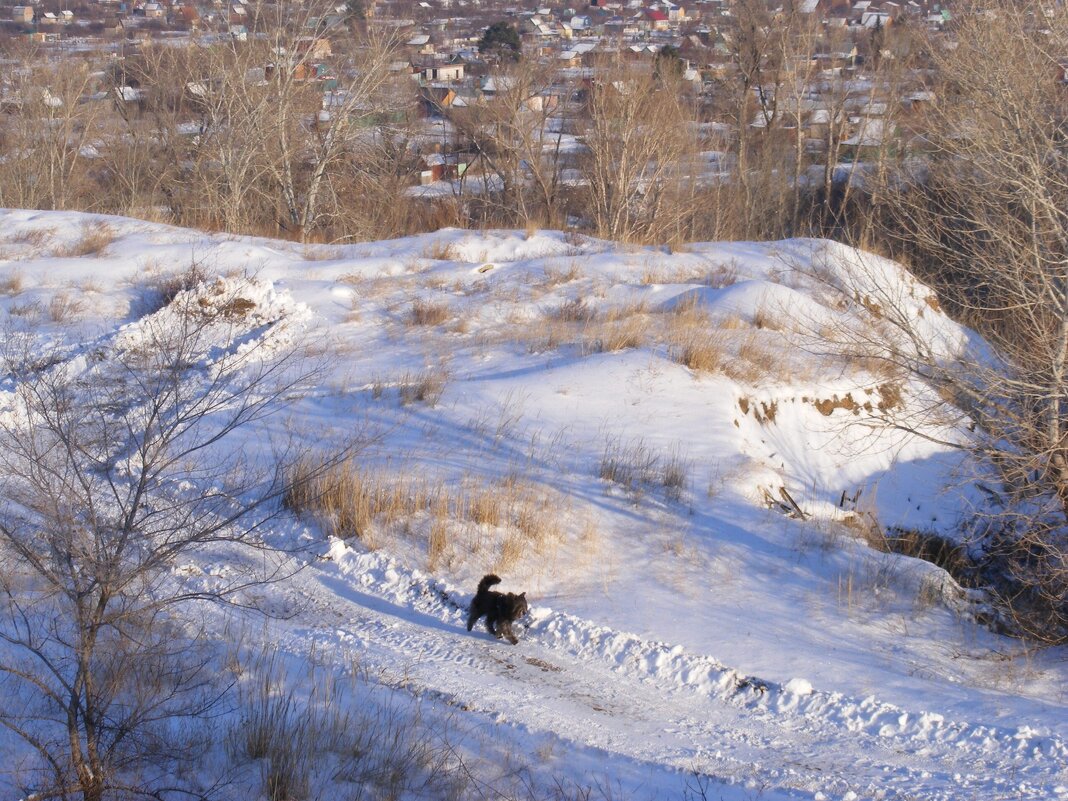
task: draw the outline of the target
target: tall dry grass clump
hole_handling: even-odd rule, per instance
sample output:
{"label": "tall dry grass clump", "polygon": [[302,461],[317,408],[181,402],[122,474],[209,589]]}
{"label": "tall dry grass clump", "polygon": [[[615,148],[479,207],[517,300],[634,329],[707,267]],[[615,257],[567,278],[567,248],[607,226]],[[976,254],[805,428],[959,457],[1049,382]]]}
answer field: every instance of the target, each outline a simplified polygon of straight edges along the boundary
{"label": "tall dry grass clump", "polygon": [[446,322],[451,317],[451,309],[447,303],[430,301],[423,299],[417,299],[412,305],[408,320],[409,324],[413,326],[437,326]]}
{"label": "tall dry grass clump", "polygon": [[82,224],[80,237],[68,246],[58,249],[56,255],[66,257],[101,256],[115,240],[117,235],[114,229],[106,223],[88,221]]}
{"label": "tall dry grass clump", "polygon": [[667,335],[669,355],[672,359],[694,371],[703,372],[721,372],[729,357],[727,352],[723,333],[713,327],[711,319],[707,312],[694,301],[677,306],[669,317]]}
{"label": "tall dry grass clump", "polygon": [[429,508],[433,497],[433,489],[425,481],[386,478],[372,473],[349,460],[324,469],[308,461],[298,462],[288,478],[284,502],[285,507],[298,514],[310,515],[318,519],[331,535],[343,539],[356,538],[374,546],[373,523],[387,524]]}
{"label": "tall dry grass clump", "polygon": [[591,342],[591,349],[598,352],[613,352],[642,347],[648,338],[651,325],[650,316],[644,303],[640,302],[608,310],[600,315],[596,325],[588,334],[588,338]]}
{"label": "tall dry grass clump", "polygon": [[562,503],[547,490],[512,476],[490,483],[469,479],[455,486],[420,478],[373,472],[350,460],[326,468],[309,460],[298,464],[288,475],[284,504],[290,511],[317,519],[327,534],[343,539],[356,538],[370,547],[376,547],[386,533],[425,540],[428,566],[433,570],[444,562],[472,558],[498,569],[512,568],[524,555],[543,554],[563,537]]}

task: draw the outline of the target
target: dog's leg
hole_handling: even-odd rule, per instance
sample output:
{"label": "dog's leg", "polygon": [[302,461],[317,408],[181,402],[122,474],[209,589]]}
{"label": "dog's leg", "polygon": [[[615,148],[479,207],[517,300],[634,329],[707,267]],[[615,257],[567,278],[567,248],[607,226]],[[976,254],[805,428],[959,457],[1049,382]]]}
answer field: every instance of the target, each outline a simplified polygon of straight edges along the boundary
{"label": "dog's leg", "polygon": [[481,615],[477,602],[472,602],[467,621],[467,630],[471,632],[475,623]]}
{"label": "dog's leg", "polygon": [[512,630],[511,621],[505,620],[503,626],[503,632],[505,637],[509,640],[511,644],[515,645],[518,643],[518,639]]}
{"label": "dog's leg", "polygon": [[486,627],[490,634],[496,638],[499,639],[503,636],[500,632],[500,628],[497,624],[497,619],[487,614],[486,623]]}

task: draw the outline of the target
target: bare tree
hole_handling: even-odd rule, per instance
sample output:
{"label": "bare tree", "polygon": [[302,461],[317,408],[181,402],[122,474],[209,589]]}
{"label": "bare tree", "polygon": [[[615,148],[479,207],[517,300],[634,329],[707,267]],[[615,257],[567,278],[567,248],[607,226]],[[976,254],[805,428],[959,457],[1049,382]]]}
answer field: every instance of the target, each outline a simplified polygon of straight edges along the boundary
{"label": "bare tree", "polygon": [[97,125],[106,112],[102,104],[82,102],[92,86],[92,76],[87,63],[78,60],[59,66],[46,63],[35,49],[18,53],[19,66],[11,71],[12,87],[7,99],[17,113],[4,114],[0,124],[5,140],[4,158],[0,160],[0,204],[13,207],[57,209],[86,207],[92,198],[85,181],[86,164]]}
{"label": "bare tree", "polygon": [[[293,325],[284,314],[262,320],[241,286],[221,282],[180,294],[171,305],[79,353],[13,335],[5,340],[5,364],[12,387],[0,420],[0,724],[34,750],[38,759],[24,776],[28,796],[41,799],[79,796],[87,801],[123,794],[166,797],[169,767],[191,741],[180,722],[210,711],[220,698],[210,656],[189,621],[190,605],[202,601],[251,603],[247,590],[279,577],[290,561],[266,546],[257,532],[279,509],[287,451],[263,459],[234,445],[235,434],[267,424],[314,375],[298,358]],[[181,562],[209,549],[226,549],[228,574],[205,580],[194,571],[177,570]],[[267,331],[257,339],[248,336],[263,325]]]}
{"label": "bare tree", "polygon": [[902,333],[903,348],[872,343],[881,355],[937,387],[943,412],[961,414],[974,433],[964,444],[986,468],[990,510],[974,522],[978,542],[988,555],[991,578],[1020,631],[1046,642],[1068,638],[1068,134],[1068,103],[1058,62],[1068,37],[1068,12],[1060,8],[1043,10],[992,0],[960,10],[952,48],[938,38],[927,43],[937,74],[936,97],[924,122],[924,149],[879,188],[891,211],[891,235],[951,312],[983,334],[990,350],[974,349],[948,355],[920,333],[925,321],[909,307],[874,294],[867,301],[879,308],[883,323]]}
{"label": "bare tree", "polygon": [[460,112],[453,112],[451,118],[461,136],[470,143],[485,174],[496,177],[498,186],[484,193],[497,208],[500,218],[507,223],[519,222],[555,226],[561,224],[563,213],[563,184],[561,180],[565,140],[562,118],[575,94],[574,85],[559,80],[553,65],[531,60],[503,64],[489,76],[481,102]]}
{"label": "bare tree", "polygon": [[656,76],[650,71],[618,63],[601,70],[601,77],[589,88],[587,96],[587,125],[582,139],[588,150],[580,167],[588,188],[590,213],[599,236],[626,241],[656,241],[673,230],[675,222],[692,211],[697,186],[696,159],[698,144],[694,111],[677,75]]}

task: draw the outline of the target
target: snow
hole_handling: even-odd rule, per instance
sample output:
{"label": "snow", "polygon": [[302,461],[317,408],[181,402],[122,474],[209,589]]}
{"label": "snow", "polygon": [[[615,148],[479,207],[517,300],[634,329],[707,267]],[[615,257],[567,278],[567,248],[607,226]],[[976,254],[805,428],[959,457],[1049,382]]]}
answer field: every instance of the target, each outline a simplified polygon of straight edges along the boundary
{"label": "snow", "polygon": [[[512,486],[519,503],[536,511],[547,531],[505,560],[506,527],[453,519],[445,553],[430,560],[427,516],[375,527],[375,547],[330,537],[315,520],[282,516],[264,536],[278,544],[313,544],[307,566],[287,581],[263,589],[261,602],[293,613],[272,625],[269,640],[298,665],[313,653],[354,654],[387,693],[426,703],[426,714],[467,723],[463,748],[521,759],[536,788],[604,782],[629,798],[699,797],[698,786],[723,799],[1051,799],[1068,797],[1068,667],[1063,650],[1032,651],[975,623],[975,598],[934,565],[870,549],[850,528],[859,518],[950,534],[976,502],[966,481],[976,468],[952,443],[968,435],[932,420],[944,445],[901,431],[889,416],[927,405],[932,390],[912,380],[891,376],[819,339],[823,333],[862,332],[890,342],[894,308],[907,317],[939,359],[989,358],[976,336],[945,317],[929,291],[892,262],[826,241],[698,243],[679,251],[621,246],[556,231],[445,231],[360,245],[327,246],[208,234],[122,218],[12,210],[0,212],[0,302],[8,332],[43,333],[73,360],[93,347],[135,348],[149,330],[176,325],[184,308],[212,309],[212,298],[244,299],[238,348],[257,343],[257,360],[297,345],[322,362],[322,374],[294,405],[285,425],[325,451],[358,432],[368,433],[360,464],[388,480],[423,480],[451,492]],[[503,590],[527,590],[532,606],[515,648],[464,626],[477,578],[492,570],[504,577]],[[675,361],[669,326],[689,308],[707,315],[705,332],[729,355],[721,372],[698,373]],[[611,313],[641,317],[648,328],[639,347],[607,350],[601,324]],[[235,555],[206,550],[174,568],[190,580],[210,581]],[[437,403],[401,403],[398,387],[425,373],[445,377]],[[156,309],[160,283],[195,264],[209,279]],[[601,315],[596,321],[552,328],[553,313],[578,300]],[[114,239],[96,255],[70,256],[85,233],[106,223]],[[636,479],[623,484],[601,477],[610,451],[632,460]],[[266,455],[274,432],[252,425],[232,447]],[[415,300],[447,307],[445,323],[416,326],[410,314]],[[783,488],[797,504],[803,521],[766,502]],[[204,611],[222,639],[232,611]],[[673,493],[664,478],[673,464],[683,476]],[[204,359],[228,358],[205,343]],[[220,327],[236,323],[216,308]]]}

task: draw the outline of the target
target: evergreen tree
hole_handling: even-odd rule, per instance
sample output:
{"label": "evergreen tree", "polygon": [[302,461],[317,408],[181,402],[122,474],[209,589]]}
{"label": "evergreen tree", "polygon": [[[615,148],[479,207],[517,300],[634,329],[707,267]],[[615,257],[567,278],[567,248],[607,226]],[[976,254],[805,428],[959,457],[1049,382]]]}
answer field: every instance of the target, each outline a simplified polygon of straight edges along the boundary
{"label": "evergreen tree", "polygon": [[519,60],[521,52],[521,41],[518,31],[508,22],[502,21],[493,24],[486,29],[478,44],[479,52],[484,55],[510,59],[514,61]]}

